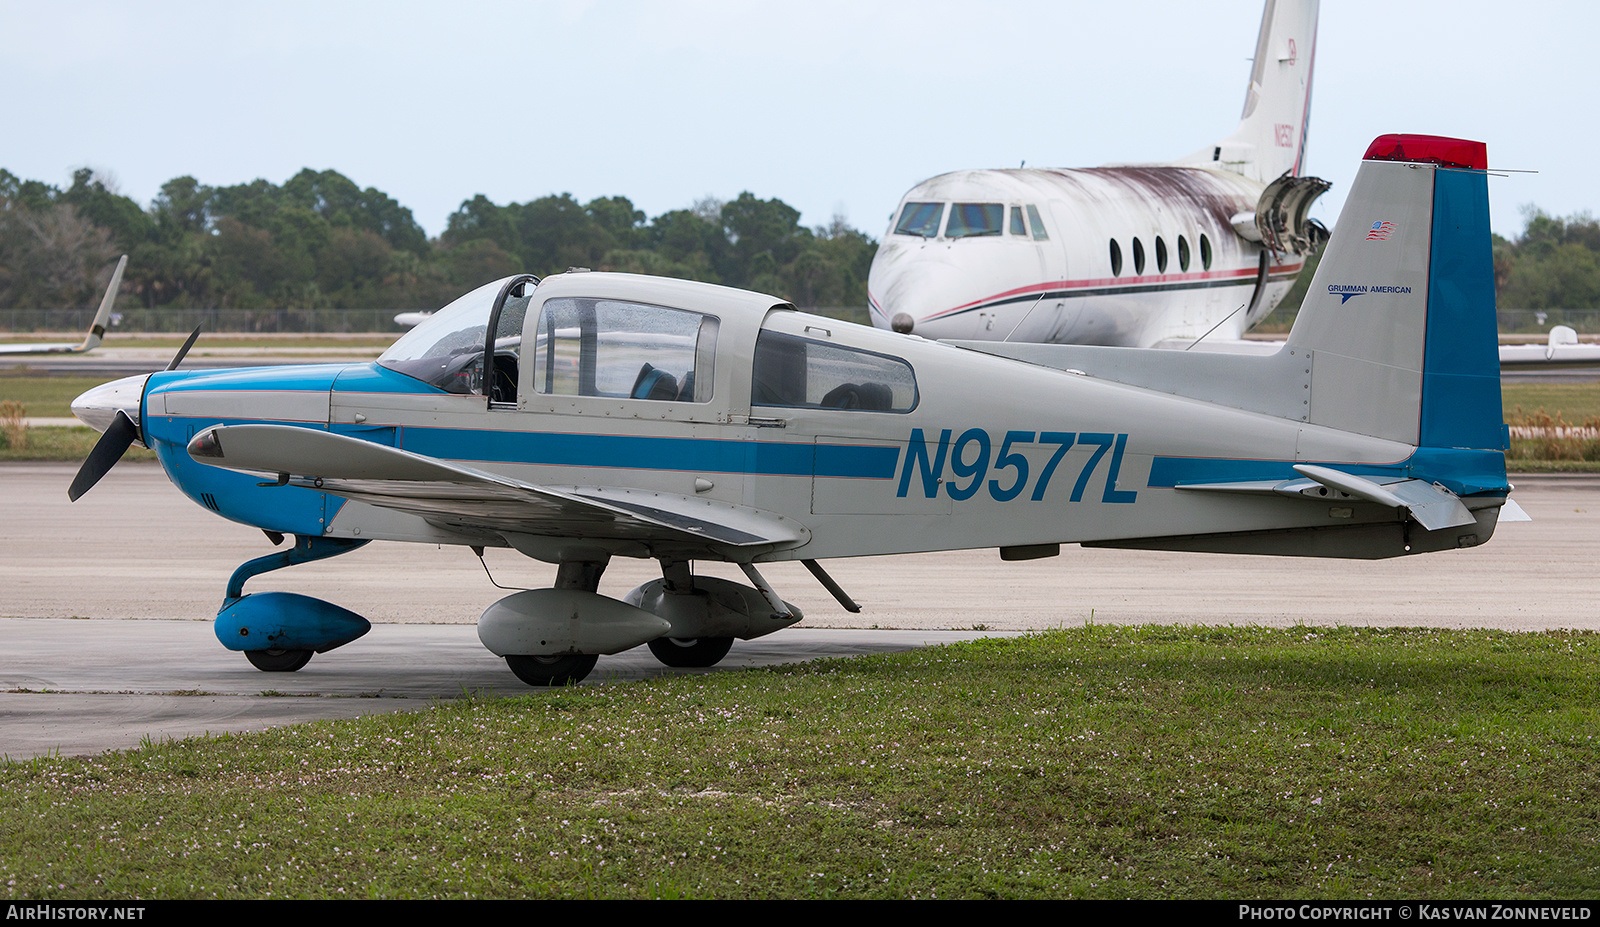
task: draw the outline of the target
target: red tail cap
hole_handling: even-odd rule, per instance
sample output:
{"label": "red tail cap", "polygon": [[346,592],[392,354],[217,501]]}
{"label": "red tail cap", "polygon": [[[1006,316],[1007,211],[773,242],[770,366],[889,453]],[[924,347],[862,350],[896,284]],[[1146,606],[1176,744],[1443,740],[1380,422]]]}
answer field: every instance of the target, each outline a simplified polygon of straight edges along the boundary
{"label": "red tail cap", "polygon": [[1479,142],[1445,137],[1405,134],[1390,134],[1378,137],[1368,148],[1363,160],[1379,160],[1432,163],[1443,166],[1487,170],[1486,144]]}

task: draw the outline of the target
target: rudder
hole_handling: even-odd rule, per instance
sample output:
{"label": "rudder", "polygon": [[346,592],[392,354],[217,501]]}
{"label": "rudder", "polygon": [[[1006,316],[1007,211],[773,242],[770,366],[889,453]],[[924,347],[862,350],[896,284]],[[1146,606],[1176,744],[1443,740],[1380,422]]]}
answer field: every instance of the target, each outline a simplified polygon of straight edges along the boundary
{"label": "rudder", "polygon": [[1310,422],[1424,447],[1450,449],[1501,449],[1503,436],[1485,152],[1483,143],[1429,136],[1391,135],[1378,138],[1369,149],[1289,338],[1289,349],[1311,351]]}

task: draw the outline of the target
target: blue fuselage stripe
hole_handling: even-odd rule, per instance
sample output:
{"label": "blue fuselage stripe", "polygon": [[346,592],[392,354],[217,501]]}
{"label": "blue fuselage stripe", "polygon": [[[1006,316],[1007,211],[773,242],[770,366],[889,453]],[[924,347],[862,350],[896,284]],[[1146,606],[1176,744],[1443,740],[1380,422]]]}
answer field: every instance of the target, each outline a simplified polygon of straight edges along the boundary
{"label": "blue fuselage stripe", "polygon": [[892,479],[900,457],[898,446],[870,446],[538,432],[514,432],[433,428],[409,426],[400,429],[402,449],[439,459],[554,466],[734,473],[762,475]]}

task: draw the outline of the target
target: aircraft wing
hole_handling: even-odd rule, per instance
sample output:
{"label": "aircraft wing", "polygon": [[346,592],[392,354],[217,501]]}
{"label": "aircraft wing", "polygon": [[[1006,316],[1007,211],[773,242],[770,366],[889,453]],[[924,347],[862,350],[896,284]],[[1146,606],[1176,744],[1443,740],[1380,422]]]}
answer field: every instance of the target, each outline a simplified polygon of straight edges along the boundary
{"label": "aircraft wing", "polygon": [[106,291],[83,341],[79,343],[24,343],[0,344],[0,355],[49,354],[81,354],[98,347],[103,337],[128,259],[124,254],[117,263]]}
{"label": "aircraft wing", "polygon": [[809,531],[795,520],[761,510],[677,494],[594,486],[548,486],[536,485],[427,456],[324,431],[284,425],[216,426],[198,433],[188,446],[190,456],[200,463],[231,469],[279,474],[279,481],[421,517],[441,527],[558,537],[632,541],[721,554],[731,550],[796,546],[809,538]]}

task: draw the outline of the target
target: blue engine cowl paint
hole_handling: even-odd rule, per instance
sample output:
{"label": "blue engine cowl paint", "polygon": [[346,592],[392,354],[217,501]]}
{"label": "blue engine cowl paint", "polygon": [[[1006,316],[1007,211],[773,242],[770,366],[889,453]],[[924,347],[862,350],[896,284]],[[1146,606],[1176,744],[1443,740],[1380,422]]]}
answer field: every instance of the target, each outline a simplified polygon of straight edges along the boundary
{"label": "blue engine cowl paint", "polygon": [[360,615],[328,602],[300,594],[283,592],[263,592],[229,599],[218,614],[214,626],[217,639],[228,649],[240,652],[271,649],[327,651],[359,638],[370,630],[371,624]]}
{"label": "blue engine cowl paint", "polygon": [[[259,476],[199,464],[188,456],[186,446],[194,434],[215,424],[241,424],[259,420],[166,414],[166,394],[201,392],[285,392],[329,395],[337,378],[352,366],[366,369],[369,365],[336,364],[232,369],[163,371],[150,376],[143,398],[141,428],[146,445],[155,451],[171,481],[193,501],[231,520],[283,534],[321,535],[344,501],[312,490],[295,487],[261,487]],[[320,422],[300,423],[307,427],[326,429],[326,412]]]}

